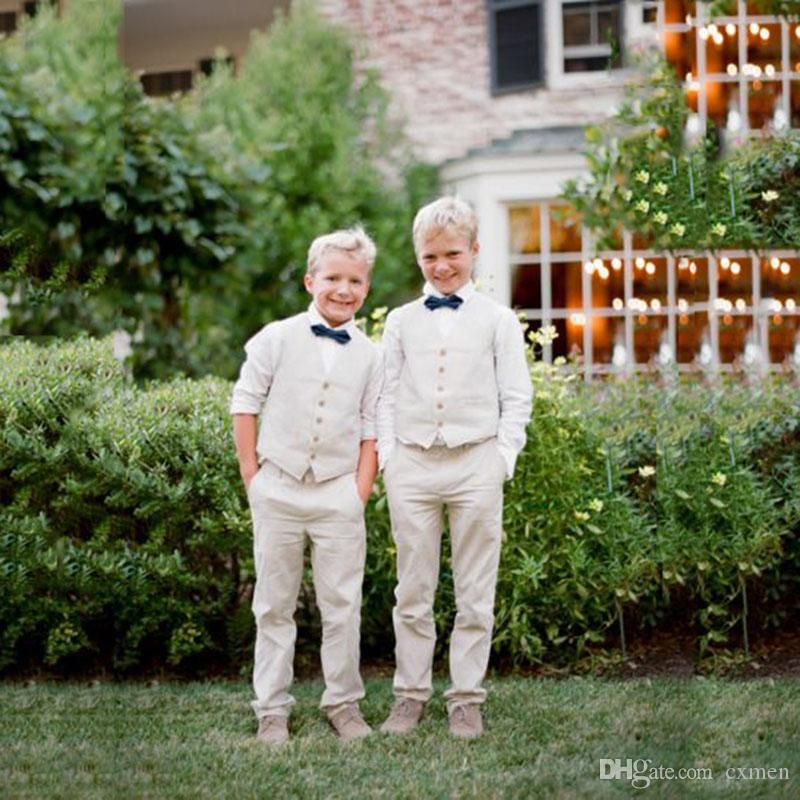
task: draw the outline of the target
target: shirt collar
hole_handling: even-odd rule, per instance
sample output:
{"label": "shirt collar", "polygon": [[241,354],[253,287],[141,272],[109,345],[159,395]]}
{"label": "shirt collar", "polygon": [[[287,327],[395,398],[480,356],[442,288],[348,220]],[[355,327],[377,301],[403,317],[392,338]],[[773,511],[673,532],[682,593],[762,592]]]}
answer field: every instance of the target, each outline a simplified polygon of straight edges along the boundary
{"label": "shirt collar", "polygon": [[308,309],[308,314],[311,325],[318,324],[324,325],[336,331],[346,331],[352,335],[356,327],[355,322],[352,318],[347,322],[335,327],[329,325],[319,312],[314,303],[312,302]]}
{"label": "shirt collar", "polygon": [[[453,294],[457,294],[465,303],[475,293],[476,289],[474,282],[471,279]],[[433,285],[426,281],[423,287],[423,295],[426,296],[444,297],[444,295],[433,287]]]}

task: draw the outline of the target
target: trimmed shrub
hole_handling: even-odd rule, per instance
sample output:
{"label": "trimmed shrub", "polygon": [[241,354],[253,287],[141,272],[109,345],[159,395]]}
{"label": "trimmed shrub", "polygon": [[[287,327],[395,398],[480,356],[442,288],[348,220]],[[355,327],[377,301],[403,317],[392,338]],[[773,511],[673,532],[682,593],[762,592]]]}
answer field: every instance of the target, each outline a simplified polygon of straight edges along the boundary
{"label": "trimmed shrub", "polygon": [[[736,631],[788,624],[797,616],[800,455],[800,400],[795,386],[775,379],[753,388],[731,381],[715,387],[696,383],[662,386],[638,381],[590,387],[557,369],[535,364],[535,410],[515,479],[506,487],[505,538],[497,590],[495,654],[508,663],[570,665],[591,652],[620,645],[619,636],[641,628],[689,626],[702,652],[741,641]],[[82,340],[42,345],[14,340],[0,350],[0,670],[24,670],[39,667],[127,673],[166,667],[187,672],[247,669],[253,638],[250,602],[253,584],[250,518],[237,469],[227,409],[231,383],[219,379],[179,380],[142,387],[132,385],[114,359],[110,341]],[[361,636],[365,657],[389,657],[393,651],[391,619],[396,559],[381,482],[367,508],[368,552]],[[297,615],[300,648],[317,651],[319,631],[310,573],[306,573]],[[441,631],[451,624],[454,607],[448,550],[445,546],[436,616]]]}

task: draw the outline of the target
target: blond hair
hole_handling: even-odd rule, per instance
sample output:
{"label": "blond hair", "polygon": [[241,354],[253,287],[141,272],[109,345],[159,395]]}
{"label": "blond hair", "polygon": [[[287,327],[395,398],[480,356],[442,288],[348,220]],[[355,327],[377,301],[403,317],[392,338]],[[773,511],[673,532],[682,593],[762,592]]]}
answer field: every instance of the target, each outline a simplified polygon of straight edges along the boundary
{"label": "blond hair", "polygon": [[457,197],[451,196],[445,196],[423,207],[417,212],[413,224],[413,239],[415,251],[419,251],[426,241],[444,231],[452,232],[467,238],[471,247],[477,239],[478,229],[477,216],[469,204]]}
{"label": "blond hair", "polygon": [[307,258],[307,273],[312,274],[318,270],[325,256],[332,251],[347,253],[352,257],[362,258],[371,272],[377,253],[377,249],[373,241],[361,226],[356,226],[351,228],[339,230],[317,237],[310,245]]}

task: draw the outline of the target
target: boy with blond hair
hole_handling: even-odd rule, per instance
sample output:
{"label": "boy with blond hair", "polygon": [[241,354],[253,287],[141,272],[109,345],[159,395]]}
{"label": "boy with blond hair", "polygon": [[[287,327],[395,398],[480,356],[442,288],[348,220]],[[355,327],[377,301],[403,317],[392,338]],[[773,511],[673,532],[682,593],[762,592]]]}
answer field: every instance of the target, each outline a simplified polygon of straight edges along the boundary
{"label": "boy with blond hair", "polygon": [[532,389],[521,327],[514,312],[477,291],[471,277],[479,250],[476,215],[465,202],[446,196],[420,209],[413,223],[413,238],[417,261],[426,280],[422,297],[389,313],[384,332],[384,386],[378,406],[378,450],[385,481],[397,555],[398,580],[393,618],[396,642],[395,703],[381,731],[402,735],[414,730],[432,693],[432,665],[436,634],[432,607],[439,574],[443,510],[448,513],[457,612],[450,642],[449,659],[451,686],[445,693],[451,735],[473,739],[483,733],[481,706],[487,695],[481,685],[488,665],[492,633],[495,589],[502,534],[503,482],[512,476],[517,455],[522,448],[531,411]]}
{"label": "boy with blond hair", "polygon": [[381,377],[379,349],[356,327],[353,318],[367,295],[377,248],[363,230],[355,227],[316,238],[309,249],[304,285],[313,300],[306,312],[266,325],[245,344],[246,358],[233,391],[231,406],[236,451],[253,518],[256,583],[252,605],[257,627],[253,677],[256,699],[252,704],[259,722],[257,739],[274,746],[287,742],[296,631],[294,615],[303,572],[303,554],[306,536],[310,540],[314,585],[322,622],[321,659],[325,683],[321,706],[341,739],[348,742],[371,733],[357,706],[365,692],[359,671],[359,637],[361,594],[366,549],[363,511],[377,470],[375,412]]}

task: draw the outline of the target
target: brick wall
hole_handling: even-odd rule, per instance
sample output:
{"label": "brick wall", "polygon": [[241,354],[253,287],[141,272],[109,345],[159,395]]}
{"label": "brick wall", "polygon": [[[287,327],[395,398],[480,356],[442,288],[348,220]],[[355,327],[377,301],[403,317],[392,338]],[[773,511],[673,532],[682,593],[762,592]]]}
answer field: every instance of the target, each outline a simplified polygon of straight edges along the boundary
{"label": "brick wall", "polygon": [[366,51],[364,62],[380,70],[384,85],[392,95],[395,114],[406,121],[408,134],[420,155],[436,163],[465,154],[467,150],[507,136],[514,130],[559,125],[583,125],[605,116],[619,97],[619,89],[530,90],[493,98],[490,91],[490,57],[488,43],[488,22],[485,0],[317,0],[320,10],[325,16],[355,32]]}

